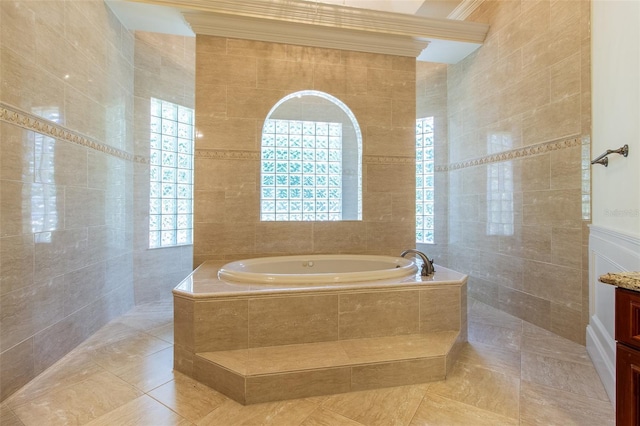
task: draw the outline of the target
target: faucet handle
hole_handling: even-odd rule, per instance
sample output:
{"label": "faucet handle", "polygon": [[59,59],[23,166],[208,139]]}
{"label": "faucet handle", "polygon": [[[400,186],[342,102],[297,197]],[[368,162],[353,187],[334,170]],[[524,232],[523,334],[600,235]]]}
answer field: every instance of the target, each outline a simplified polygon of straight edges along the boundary
{"label": "faucet handle", "polygon": [[434,260],[429,258],[425,256],[426,257],[426,261],[423,260],[423,263],[421,271],[421,275],[426,276],[433,274],[435,271],[435,269],[433,265]]}

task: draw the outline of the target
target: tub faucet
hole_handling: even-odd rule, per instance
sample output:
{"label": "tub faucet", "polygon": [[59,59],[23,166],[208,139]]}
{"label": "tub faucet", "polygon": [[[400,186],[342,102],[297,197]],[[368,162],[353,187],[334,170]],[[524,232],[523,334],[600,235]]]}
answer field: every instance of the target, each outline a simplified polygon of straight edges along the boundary
{"label": "tub faucet", "polygon": [[434,273],[435,271],[433,264],[433,260],[429,260],[429,258],[422,252],[415,249],[409,249],[402,252],[400,256],[403,257],[408,254],[414,254],[418,256],[422,259],[423,263],[421,270],[421,276],[428,276]]}

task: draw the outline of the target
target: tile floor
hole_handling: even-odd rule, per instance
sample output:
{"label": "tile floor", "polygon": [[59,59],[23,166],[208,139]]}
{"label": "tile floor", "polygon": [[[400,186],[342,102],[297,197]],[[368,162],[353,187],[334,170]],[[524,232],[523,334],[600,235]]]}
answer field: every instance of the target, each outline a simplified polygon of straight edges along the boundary
{"label": "tile floor", "polygon": [[481,303],[469,300],[469,340],[447,381],[425,384],[246,406],[241,405],[179,373],[172,372],[172,348],[173,334],[171,302],[142,305],[105,326],[95,335],[0,406],[0,422],[2,426],[25,425],[136,425],[149,426],[172,425],[353,425],[563,425],[615,425],[614,412],[585,348]]}

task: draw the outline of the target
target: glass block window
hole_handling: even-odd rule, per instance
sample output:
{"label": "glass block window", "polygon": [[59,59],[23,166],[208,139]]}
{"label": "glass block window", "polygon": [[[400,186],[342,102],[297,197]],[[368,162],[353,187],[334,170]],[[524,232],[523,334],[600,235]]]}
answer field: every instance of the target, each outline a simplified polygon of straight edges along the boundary
{"label": "glass block window", "polygon": [[156,248],[192,244],[193,198],[194,110],[162,100],[151,98],[150,148],[150,192],[149,247]]}
{"label": "glass block window", "polygon": [[342,219],[342,123],[266,119],[262,135],[261,170],[261,221],[330,221]]}
{"label": "glass block window", "polygon": [[582,192],[582,220],[591,220],[591,178],[590,174],[591,164],[590,136],[583,136],[582,141],[581,153],[582,157],[581,166],[581,172],[582,178],[581,182]]}
{"label": "glass block window", "polygon": [[[30,133],[29,138],[34,137],[34,160],[32,164],[37,177],[37,182],[43,182],[47,185],[33,185],[29,195],[31,211],[31,232],[36,234],[36,243],[51,243],[52,233],[47,231],[54,231],[60,227],[57,215],[57,201],[55,163],[56,143],[55,139],[36,132]],[[58,107],[32,107],[31,112],[36,115],[57,123],[61,121]]]}
{"label": "glass block window", "polygon": [[416,241],[419,243],[434,243],[434,167],[434,122],[433,117],[426,117],[417,120],[416,125]]}
{"label": "glass block window", "polygon": [[[511,161],[491,164],[487,165],[487,235],[495,235],[510,236],[514,234],[514,190],[513,167]],[[491,133],[488,137],[488,152],[491,154],[502,152],[512,148],[512,138],[510,133],[506,132]]]}

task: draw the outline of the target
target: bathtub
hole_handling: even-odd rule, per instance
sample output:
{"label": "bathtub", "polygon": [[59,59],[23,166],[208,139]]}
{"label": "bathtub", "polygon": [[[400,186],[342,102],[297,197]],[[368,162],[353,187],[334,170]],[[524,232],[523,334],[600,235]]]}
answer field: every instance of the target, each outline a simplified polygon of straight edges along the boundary
{"label": "bathtub", "polygon": [[298,255],[293,256],[267,257],[236,261],[225,264],[218,272],[219,279],[232,282],[258,284],[269,284],[273,285],[282,284],[307,284],[342,283],[383,280],[405,277],[415,275],[418,270],[417,265],[411,260],[400,257],[373,255]]}
{"label": "bathtub", "polygon": [[233,262],[209,261],[203,263],[174,289],[174,369],[181,372],[243,404],[250,404],[428,382],[445,379],[467,338],[467,275],[437,265],[435,274],[421,277],[413,260],[390,256],[344,255],[303,255],[252,259]]}

